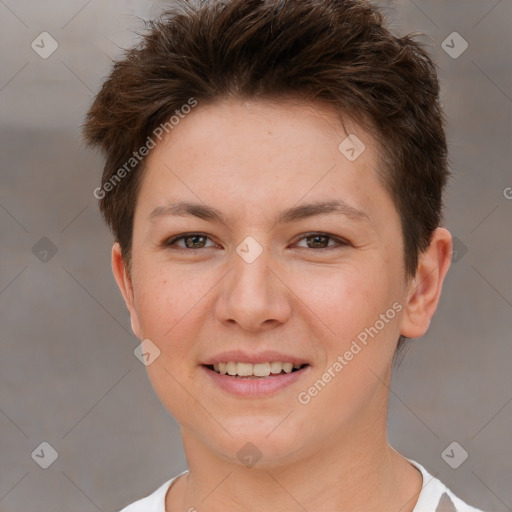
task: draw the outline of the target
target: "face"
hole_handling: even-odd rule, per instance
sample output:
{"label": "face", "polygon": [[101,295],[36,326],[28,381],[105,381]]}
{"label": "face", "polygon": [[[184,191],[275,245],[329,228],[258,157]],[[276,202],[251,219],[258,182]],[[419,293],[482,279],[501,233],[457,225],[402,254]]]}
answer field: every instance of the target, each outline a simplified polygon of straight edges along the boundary
{"label": "face", "polygon": [[[408,303],[415,300],[404,271],[403,243],[399,215],[379,176],[381,169],[375,143],[359,126],[344,119],[345,130],[335,113],[319,105],[227,100],[194,110],[149,154],[134,217],[131,276],[126,271],[118,248],[114,248],[114,270],[129,309],[135,334],[142,340],[151,340],[161,353],[146,369],[157,395],[182,428],[183,436],[222,458],[241,464],[238,451],[251,441],[269,466],[327,449],[334,439],[363,434],[372,424],[384,427],[390,367],[399,334],[414,335]],[[349,144],[339,148],[349,133],[356,135],[366,148],[355,160]],[[256,378],[222,375],[215,363],[240,363],[227,365],[227,372],[273,374]]]}

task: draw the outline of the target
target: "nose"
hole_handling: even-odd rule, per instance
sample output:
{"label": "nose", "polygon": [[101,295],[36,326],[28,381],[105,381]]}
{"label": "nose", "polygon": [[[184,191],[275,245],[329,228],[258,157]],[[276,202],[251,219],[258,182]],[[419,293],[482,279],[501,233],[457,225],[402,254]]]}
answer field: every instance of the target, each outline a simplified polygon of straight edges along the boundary
{"label": "nose", "polygon": [[269,330],[285,323],[291,316],[291,292],[279,277],[277,266],[273,264],[268,250],[264,250],[260,256],[250,264],[235,253],[233,259],[233,268],[222,282],[222,288],[216,306],[216,315],[219,321],[225,324],[236,324],[246,331],[257,332]]}

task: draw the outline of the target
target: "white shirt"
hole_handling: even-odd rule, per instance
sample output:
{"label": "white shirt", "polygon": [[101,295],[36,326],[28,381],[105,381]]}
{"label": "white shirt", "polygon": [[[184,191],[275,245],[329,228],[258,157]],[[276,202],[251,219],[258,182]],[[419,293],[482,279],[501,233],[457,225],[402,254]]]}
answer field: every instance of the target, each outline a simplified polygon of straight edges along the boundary
{"label": "white shirt", "polygon": [[[482,512],[482,511],[467,504],[458,498],[441,482],[428,473],[423,466],[412,460],[406,459],[412,464],[419,469],[423,477],[422,489],[419,497],[413,512]],[[165,498],[168,490],[174,481],[180,476],[188,472],[188,469],[165,483],[150,495],[131,504],[121,510],[120,512],[166,512],[165,505]]]}

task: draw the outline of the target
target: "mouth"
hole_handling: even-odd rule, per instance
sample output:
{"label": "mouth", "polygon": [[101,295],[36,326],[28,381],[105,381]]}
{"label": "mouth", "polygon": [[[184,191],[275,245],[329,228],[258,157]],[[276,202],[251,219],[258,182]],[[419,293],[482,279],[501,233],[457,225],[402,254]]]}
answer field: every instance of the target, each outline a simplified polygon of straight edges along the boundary
{"label": "mouth", "polygon": [[268,379],[278,377],[276,376],[299,372],[309,366],[309,364],[296,364],[289,362],[281,362],[277,361],[258,363],[251,363],[228,361],[230,362],[202,365],[207,369],[217,374],[238,379]]}

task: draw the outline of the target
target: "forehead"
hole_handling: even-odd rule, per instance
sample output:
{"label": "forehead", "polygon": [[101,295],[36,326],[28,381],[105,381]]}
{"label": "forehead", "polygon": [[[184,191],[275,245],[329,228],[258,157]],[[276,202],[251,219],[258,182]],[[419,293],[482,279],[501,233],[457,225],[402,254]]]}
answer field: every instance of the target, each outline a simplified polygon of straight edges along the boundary
{"label": "forehead", "polygon": [[148,156],[139,198],[142,203],[151,202],[153,208],[166,205],[170,197],[228,206],[237,204],[235,208],[254,211],[282,208],[299,202],[307,197],[307,202],[336,198],[346,198],[347,203],[362,210],[375,194],[383,191],[378,175],[381,171],[377,147],[370,135],[360,126],[347,117],[341,118],[337,112],[321,104],[307,104],[292,100],[278,102],[230,99],[204,105],[199,105],[182,119]]}
{"label": "forehead", "polygon": [[352,144],[342,144],[348,136],[355,137],[357,153],[344,153],[349,161],[355,161],[359,153],[364,151],[366,164],[371,160],[377,164],[377,155],[376,146],[369,133],[347,115],[341,115],[331,107],[323,103],[301,101],[293,99],[284,99],[279,101],[263,100],[245,100],[229,98],[198,106],[180,119],[154,153],[158,153],[172,147],[195,156],[207,153],[208,158],[223,157],[229,156],[230,160],[242,160],[247,165],[249,155],[268,156],[269,154],[289,160],[299,160],[309,155],[337,156],[340,151],[346,151]]}

